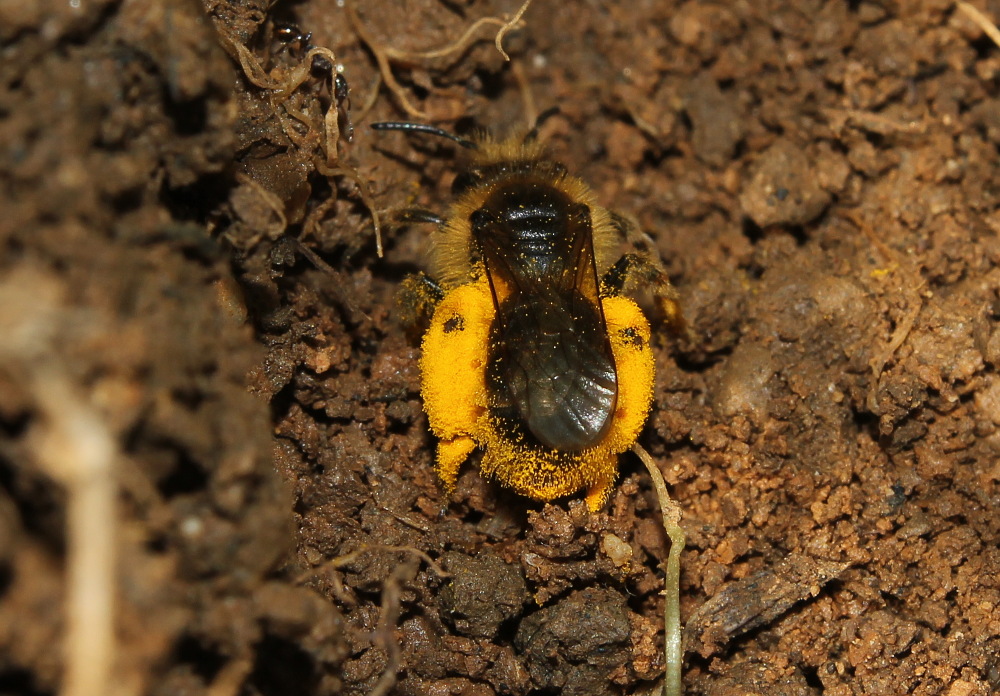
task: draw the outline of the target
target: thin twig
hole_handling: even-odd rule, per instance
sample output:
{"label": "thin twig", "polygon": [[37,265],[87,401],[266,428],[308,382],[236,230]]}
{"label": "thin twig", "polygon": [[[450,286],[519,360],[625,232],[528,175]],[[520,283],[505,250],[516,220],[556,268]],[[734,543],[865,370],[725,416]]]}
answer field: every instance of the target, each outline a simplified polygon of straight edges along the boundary
{"label": "thin twig", "polygon": [[525,120],[529,129],[536,127],[538,119],[538,111],[535,99],[531,89],[530,82],[526,74],[521,62],[512,63],[511,70],[519,89],[521,95]]}
{"label": "thin twig", "polygon": [[374,107],[378,97],[380,88],[382,84],[382,79],[381,74],[377,73],[370,87],[363,103],[360,109],[356,114],[354,118],[357,123],[363,122]]}
{"label": "thin twig", "polygon": [[994,43],[1000,46],[1000,29],[985,15],[969,3],[960,0],[957,4],[958,8],[964,12]]}
{"label": "thin twig", "polygon": [[358,37],[371,51],[375,59],[384,83],[399,101],[399,105],[412,117],[420,119],[427,119],[428,115],[410,102],[405,92],[394,76],[386,51],[372,36],[367,30],[357,14],[353,0],[345,0],[344,7],[351,25]]}
{"label": "thin twig", "polygon": [[842,215],[862,231],[869,241],[892,267],[901,271],[904,275],[902,284],[905,289],[903,293],[907,303],[906,312],[895,328],[882,350],[875,354],[869,362],[873,377],[873,381],[867,397],[867,407],[872,413],[879,415],[877,396],[882,374],[886,364],[893,359],[897,351],[905,342],[913,328],[923,306],[923,302],[919,290],[923,284],[923,280],[918,271],[915,269],[881,239],[857,211],[846,211]]}
{"label": "thin twig", "polygon": [[222,668],[207,688],[207,696],[235,696],[240,693],[247,676],[253,668],[253,662],[244,655],[233,659]]}
{"label": "thin twig", "polygon": [[301,583],[310,578],[320,571],[325,568],[340,569],[354,562],[363,554],[372,551],[398,552],[410,554],[425,562],[432,571],[440,578],[448,578],[452,575],[446,571],[424,551],[411,546],[400,546],[376,544],[363,544],[356,550],[329,560],[322,564],[305,572],[296,581]]}
{"label": "thin twig", "polygon": [[415,62],[432,60],[444,57],[463,50],[476,40],[476,35],[481,27],[489,25],[504,27],[506,23],[500,19],[492,17],[485,17],[477,20],[467,28],[461,37],[449,44],[440,48],[421,51],[406,51],[387,46],[385,51],[390,60],[402,62],[406,61]]}
{"label": "thin twig", "polygon": [[356,185],[359,197],[371,215],[375,234],[377,256],[381,259],[384,255],[380,217],[372,199],[368,192],[360,175],[356,170],[341,167],[331,168],[323,166],[317,166],[318,171],[325,176],[332,177],[345,177],[351,179]]}
{"label": "thin twig", "polygon": [[494,37],[495,46],[505,61],[510,61],[510,57],[503,48],[502,41],[506,34],[518,25],[533,0],[525,0],[513,16],[508,19],[493,17],[480,18],[471,24],[459,38],[439,48],[416,51],[409,51],[383,45],[372,36],[359,17],[353,0],[345,0],[344,7],[353,30],[373,54],[383,82],[399,102],[399,106],[411,116],[426,121],[430,116],[411,102],[405,91],[396,79],[392,71],[392,63],[413,64],[433,60],[460,53],[480,39],[478,35],[482,27],[491,25],[500,27]]}
{"label": "thin twig", "polygon": [[680,525],[681,510],[678,504],[670,498],[664,479],[658,467],[649,454],[641,445],[635,444],[632,448],[648,470],[656,491],[662,516],[663,527],[671,543],[666,562],[662,564],[665,574],[664,595],[664,648],[665,668],[663,696],[681,696],[683,689],[681,676],[683,656],[679,601],[680,556],[685,544],[685,534]]}
{"label": "thin twig", "polygon": [[74,324],[65,314],[60,286],[49,277],[37,272],[23,269],[10,274],[0,286],[0,366],[11,379],[22,383],[38,408],[37,424],[28,433],[28,444],[40,467],[67,491],[65,620],[64,665],[60,694],[64,696],[106,696],[111,689],[116,647],[114,628],[116,585],[116,470],[117,448],[105,418],[92,406],[72,375],[78,371],[65,364],[65,352],[56,328]]}
{"label": "thin twig", "polygon": [[268,239],[273,241],[281,236],[287,228],[287,222],[284,210],[284,204],[279,197],[248,175],[238,172],[235,176],[237,182],[253,190],[254,194],[265,204],[274,216],[274,223],[269,223],[263,232]]}
{"label": "thin twig", "polygon": [[[277,71],[277,78],[266,71],[257,58],[244,44],[222,33],[221,37],[224,45],[235,55],[247,79],[254,85],[269,92],[269,104],[279,119],[285,133],[299,149],[309,149],[309,141],[298,134],[289,126],[281,111],[304,124],[311,135],[316,129],[311,119],[288,103],[291,96],[311,77],[311,68],[316,57],[321,57],[334,67],[338,63],[334,53],[326,47],[313,46],[291,70]],[[339,159],[337,147],[340,137],[338,104],[335,98],[322,117],[322,149],[327,166],[335,166]]]}
{"label": "thin twig", "polygon": [[[376,640],[387,653],[387,666],[367,696],[386,696],[395,684],[400,663],[400,648],[393,631],[398,618],[400,599],[400,583],[413,569],[412,560],[397,566],[383,584],[379,622],[376,631]],[[366,544],[352,552],[332,559],[322,566],[310,570],[298,579],[300,583],[315,573],[318,569],[323,567],[340,568],[353,562],[365,552],[375,550],[408,553],[423,561],[441,578],[451,576],[424,552],[411,546],[395,546],[375,544]]]}
{"label": "thin twig", "polygon": [[[321,150],[322,157],[316,161],[316,170],[328,177],[347,177],[355,182],[361,199],[372,216],[378,257],[384,256],[379,216],[358,172],[351,168],[339,166],[338,144],[340,139],[339,112],[338,100],[334,98],[322,117],[322,128],[315,127],[311,116],[291,104],[291,96],[310,78],[310,70],[315,58],[320,57],[332,65],[337,65],[336,56],[329,48],[313,46],[295,67],[274,77],[265,70],[255,55],[243,44],[223,34],[223,43],[236,57],[249,81],[256,86],[269,91],[269,103],[286,136],[299,149],[311,152]],[[246,182],[255,187],[278,216],[279,235],[286,226],[284,206],[274,195],[248,177]],[[305,134],[298,133],[289,119],[294,119],[304,125],[307,130]],[[318,207],[319,215],[333,205],[333,200]],[[319,216],[312,216],[306,222],[307,232]],[[348,3],[349,18],[356,20],[353,7]],[[360,37],[365,40],[363,29],[359,24],[355,29]],[[332,83],[330,89],[335,92]]]}
{"label": "thin twig", "polygon": [[68,565],[68,594],[67,669],[62,693],[66,696],[103,696],[108,693],[115,650],[114,626],[116,486],[113,473],[114,445],[105,425],[98,416],[70,393],[69,385],[63,380],[51,379],[39,385],[39,394],[45,410],[54,417],[52,438],[58,441],[58,449],[51,452],[50,471],[63,466],[63,481],[69,493],[67,505]]}
{"label": "thin twig", "polygon": [[396,683],[400,662],[401,653],[399,644],[394,635],[393,629],[398,619],[400,599],[400,582],[411,570],[412,566],[404,563],[396,568],[383,585],[380,615],[376,636],[376,640],[381,644],[387,655],[387,664],[385,670],[367,696],[386,696]]}
{"label": "thin twig", "polygon": [[508,22],[502,26],[496,35],[495,40],[495,45],[498,51],[503,57],[505,61],[509,62],[510,58],[502,46],[502,40],[506,34],[518,24],[533,0],[525,0],[518,10]]}

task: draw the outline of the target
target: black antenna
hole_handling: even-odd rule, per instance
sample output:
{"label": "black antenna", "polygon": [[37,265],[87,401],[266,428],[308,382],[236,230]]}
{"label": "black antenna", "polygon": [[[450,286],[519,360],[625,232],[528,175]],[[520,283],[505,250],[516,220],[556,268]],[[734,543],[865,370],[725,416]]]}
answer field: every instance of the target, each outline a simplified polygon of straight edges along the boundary
{"label": "black antenna", "polygon": [[479,149],[476,143],[446,131],[429,125],[411,122],[377,122],[371,124],[371,128],[375,130],[392,130],[423,133],[443,137],[452,141],[467,149],[475,150]]}

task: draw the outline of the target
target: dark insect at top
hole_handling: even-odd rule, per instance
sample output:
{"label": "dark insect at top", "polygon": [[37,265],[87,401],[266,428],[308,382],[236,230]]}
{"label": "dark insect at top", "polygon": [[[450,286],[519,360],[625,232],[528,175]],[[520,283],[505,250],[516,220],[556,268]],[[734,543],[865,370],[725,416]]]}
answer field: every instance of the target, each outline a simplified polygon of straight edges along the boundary
{"label": "dark insect at top", "polygon": [[482,205],[470,214],[471,237],[484,265],[497,312],[491,329],[486,380],[490,408],[501,425],[515,434],[557,451],[575,452],[597,445],[607,435],[613,420],[618,394],[616,368],[599,296],[590,207],[571,198],[558,184],[564,174],[561,166],[546,161],[507,162],[474,172],[475,184],[490,189]]}

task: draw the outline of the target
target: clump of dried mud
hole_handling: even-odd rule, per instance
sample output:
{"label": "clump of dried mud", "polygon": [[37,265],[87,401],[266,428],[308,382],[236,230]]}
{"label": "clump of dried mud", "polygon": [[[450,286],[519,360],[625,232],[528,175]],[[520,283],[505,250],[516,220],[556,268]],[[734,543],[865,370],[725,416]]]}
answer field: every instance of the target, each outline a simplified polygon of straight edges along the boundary
{"label": "clump of dried mud", "polygon": [[[514,61],[505,64],[491,42],[501,22],[486,23],[456,52],[423,53],[452,43],[479,18],[510,16],[513,2],[393,3],[169,1],[155,4],[101,0],[80,5],[0,5],[0,174],[2,265],[0,295],[0,691],[53,694],[66,682],[72,569],[93,547],[70,527],[87,477],[77,476],[87,438],[59,429],[81,413],[111,448],[114,632],[110,694],[631,694],[647,692],[663,672],[659,564],[667,549],[650,483],[636,462],[623,460],[621,482],[604,512],[590,515],[578,499],[543,506],[502,491],[468,466],[451,501],[443,501],[432,472],[433,446],[419,402],[418,337],[399,316],[393,298],[401,278],[423,266],[434,232],[422,226],[384,228],[385,258],[377,258],[371,215],[414,204],[444,212],[459,159],[448,142],[371,132],[372,120],[413,119],[460,131],[521,128],[549,106],[561,109],[541,130],[554,156],[593,185],[601,202],[636,219],[668,266],[696,339],[658,342],[656,406],[642,441],[661,464],[689,534],[681,578],[688,694],[985,695],[1000,689],[1000,466],[1000,269],[1000,51],[960,2],[534,3],[504,44]],[[998,20],[1000,4],[987,0],[976,7]],[[349,101],[337,86],[338,69],[352,88]]]}

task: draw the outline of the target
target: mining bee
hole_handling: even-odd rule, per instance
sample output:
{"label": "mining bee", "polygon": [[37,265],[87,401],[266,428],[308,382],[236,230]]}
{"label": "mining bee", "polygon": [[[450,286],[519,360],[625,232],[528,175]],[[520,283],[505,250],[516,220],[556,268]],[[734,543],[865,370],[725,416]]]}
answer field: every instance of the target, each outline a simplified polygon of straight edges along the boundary
{"label": "mining bee", "polygon": [[483,449],[481,472],[528,497],[546,501],[587,488],[586,503],[595,512],[606,502],[616,479],[618,456],[633,445],[647,419],[653,397],[654,367],[649,323],[636,303],[623,294],[641,284],[651,286],[672,321],[681,322],[677,296],[661,266],[646,255],[630,253],[615,259],[616,250],[630,229],[627,222],[599,205],[589,187],[546,156],[536,137],[537,127],[525,136],[496,141],[487,136],[469,140],[421,123],[384,122],[371,125],[375,129],[425,133],[450,139],[472,152],[469,166],[455,179],[455,200],[444,218],[424,210],[408,209],[397,216],[403,220],[437,224],[429,274],[412,275],[403,284],[411,306],[425,306],[433,316],[422,342],[422,396],[431,429],[439,439],[435,469],[448,495],[454,490],[460,466],[477,446]]}

